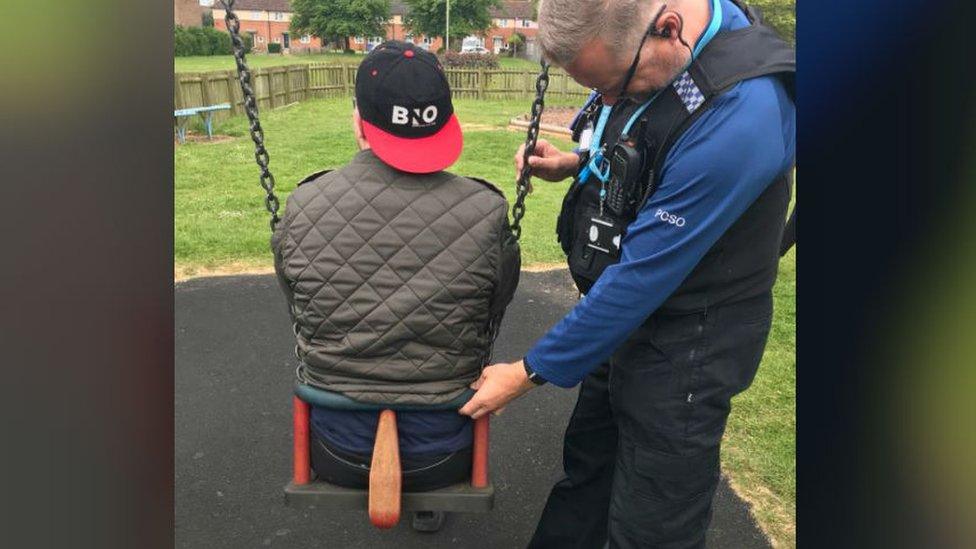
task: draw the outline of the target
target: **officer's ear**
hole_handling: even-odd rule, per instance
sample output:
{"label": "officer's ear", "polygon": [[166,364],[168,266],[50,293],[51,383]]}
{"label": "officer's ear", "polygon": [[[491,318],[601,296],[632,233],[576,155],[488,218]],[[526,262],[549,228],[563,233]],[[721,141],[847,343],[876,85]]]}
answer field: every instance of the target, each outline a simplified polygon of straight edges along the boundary
{"label": "officer's ear", "polygon": [[683,25],[683,21],[681,17],[677,12],[669,11],[661,14],[655,26],[654,33],[659,37],[673,40],[680,36]]}

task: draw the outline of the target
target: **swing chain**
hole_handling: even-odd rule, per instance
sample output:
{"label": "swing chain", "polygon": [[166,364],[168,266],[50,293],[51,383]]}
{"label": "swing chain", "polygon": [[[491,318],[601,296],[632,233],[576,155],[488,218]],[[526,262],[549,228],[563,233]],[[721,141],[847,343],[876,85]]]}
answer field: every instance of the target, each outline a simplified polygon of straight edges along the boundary
{"label": "swing chain", "polygon": [[270,159],[264,143],[264,134],[258,116],[258,107],[251,79],[251,73],[245,61],[245,46],[240,34],[240,20],[233,10],[234,0],[220,0],[226,10],[225,22],[231,37],[238,75],[243,95],[243,105],[249,121],[249,127],[251,138],[255,145],[255,159],[261,171],[260,180],[261,187],[266,191],[265,204],[266,208],[271,215],[270,225],[273,232],[279,219],[278,212],[280,204],[278,199],[274,192],[275,180],[268,167]]}
{"label": "swing chain", "polygon": [[492,360],[494,348],[494,344],[497,338],[502,318],[502,315],[494,315],[489,318],[487,327],[487,331],[489,339],[489,346],[484,361],[484,365],[486,366],[492,363]]}
{"label": "swing chain", "polygon": [[541,69],[536,82],[536,97],[531,108],[531,116],[523,154],[523,166],[516,184],[517,195],[515,203],[512,208],[513,222],[510,228],[517,241],[522,233],[520,224],[525,212],[524,202],[530,188],[531,170],[528,160],[530,156],[534,151],[538,137],[541,118],[544,108],[544,95],[549,83],[549,66],[544,59],[540,61]]}

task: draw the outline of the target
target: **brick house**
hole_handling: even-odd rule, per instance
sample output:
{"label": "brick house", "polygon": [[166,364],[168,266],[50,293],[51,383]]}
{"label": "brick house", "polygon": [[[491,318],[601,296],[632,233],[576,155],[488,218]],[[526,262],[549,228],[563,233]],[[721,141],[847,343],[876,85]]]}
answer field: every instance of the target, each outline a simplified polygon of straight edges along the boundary
{"label": "brick house", "polygon": [[522,34],[525,38],[525,49],[532,55],[536,48],[536,37],[538,33],[538,25],[534,18],[535,10],[532,2],[515,0],[513,1],[505,0],[500,8],[492,8],[490,12],[492,19],[493,26],[484,33],[484,47],[497,54],[502,50],[507,48],[508,41],[516,32]]}
{"label": "brick house", "polygon": [[[241,31],[252,35],[255,51],[267,51],[268,43],[281,43],[285,53],[323,49],[322,39],[312,36],[292,36],[290,25],[292,11],[288,0],[235,0],[235,11],[241,21]],[[526,51],[532,53],[538,26],[534,19],[534,9],[531,1],[521,0],[506,0],[501,8],[493,8],[490,13],[494,26],[480,36],[485,47],[497,53],[507,47],[509,37],[517,31],[526,37]],[[401,0],[392,0],[390,6],[390,18],[387,23],[385,36],[364,37],[360,36],[350,37],[349,44],[351,49],[364,52],[387,39],[404,40],[433,51],[440,49],[443,43],[441,37],[431,38],[422,35],[414,36],[404,27],[404,18],[410,8]],[[226,30],[224,19],[225,13],[218,1],[213,7],[214,24],[216,29]]]}
{"label": "brick house", "polygon": [[[268,51],[268,43],[277,43],[282,45],[283,51],[292,52],[322,48],[322,42],[319,38],[307,35],[294,37],[290,29],[292,11],[288,0],[235,0],[234,10],[240,20],[242,34],[251,34],[254,51]],[[226,31],[225,12],[218,1],[213,7],[214,27]]]}
{"label": "brick house", "polygon": [[378,36],[370,37],[355,36],[350,38],[350,48],[356,51],[369,51],[374,46],[386,40],[399,40],[411,42],[425,49],[436,51],[443,45],[443,40],[439,38],[430,38],[423,35],[414,35],[407,30],[404,25],[404,19],[410,8],[404,2],[397,0],[390,0],[390,18],[386,26],[386,35],[382,37]]}
{"label": "brick house", "polygon": [[205,9],[201,4],[199,0],[174,0],[174,23],[176,26],[189,27],[201,27],[203,23],[203,16]]}

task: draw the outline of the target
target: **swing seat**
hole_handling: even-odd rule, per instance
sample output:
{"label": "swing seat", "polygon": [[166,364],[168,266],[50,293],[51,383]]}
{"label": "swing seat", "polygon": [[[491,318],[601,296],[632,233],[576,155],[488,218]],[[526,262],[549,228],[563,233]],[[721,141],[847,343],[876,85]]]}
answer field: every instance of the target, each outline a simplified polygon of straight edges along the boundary
{"label": "swing seat", "polygon": [[[411,405],[390,406],[358,402],[343,395],[319,389],[300,383],[295,386],[293,417],[294,436],[293,453],[293,479],[284,489],[286,505],[299,508],[315,507],[331,510],[367,509],[372,523],[379,528],[391,528],[398,523],[401,511],[489,512],[493,507],[495,489],[488,481],[487,467],[489,415],[474,421],[472,471],[471,480],[436,490],[421,492],[402,492],[396,416],[396,411],[439,410],[456,410],[465,404],[474,393],[471,389],[449,402],[433,406]],[[311,405],[340,410],[367,411],[379,411],[380,415],[370,472],[369,487],[365,489],[346,488],[311,478],[309,443],[309,413]]]}

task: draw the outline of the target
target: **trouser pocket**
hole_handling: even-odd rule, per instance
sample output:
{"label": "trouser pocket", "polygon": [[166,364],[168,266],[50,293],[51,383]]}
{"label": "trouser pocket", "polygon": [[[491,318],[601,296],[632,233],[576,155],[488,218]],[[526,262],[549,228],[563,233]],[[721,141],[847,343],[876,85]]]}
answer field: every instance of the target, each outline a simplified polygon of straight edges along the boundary
{"label": "trouser pocket", "polygon": [[609,530],[610,546],[614,548],[659,547],[703,547],[711,512],[712,501],[719,478],[719,451],[717,446],[706,451],[692,455],[669,454],[650,448],[624,444],[617,465],[610,511]]}
{"label": "trouser pocket", "polygon": [[634,489],[639,495],[653,500],[677,503],[693,499],[713,491],[719,479],[719,451],[718,446],[695,455],[681,455],[669,454],[650,448],[636,446],[633,451]]}

